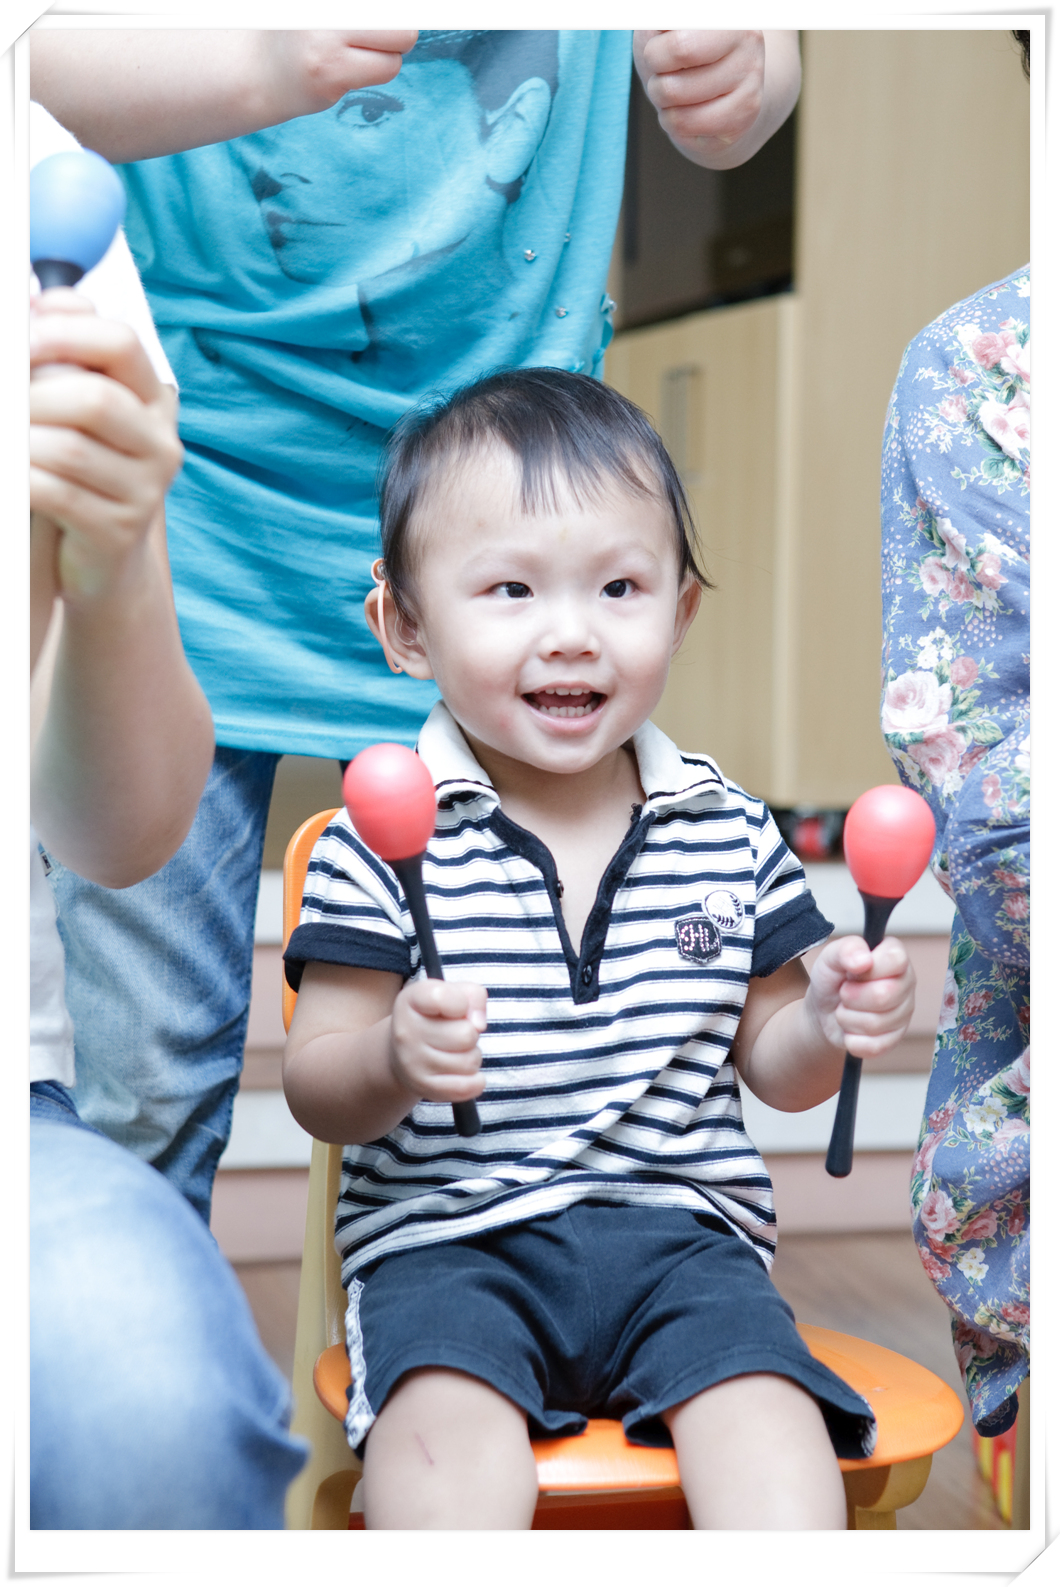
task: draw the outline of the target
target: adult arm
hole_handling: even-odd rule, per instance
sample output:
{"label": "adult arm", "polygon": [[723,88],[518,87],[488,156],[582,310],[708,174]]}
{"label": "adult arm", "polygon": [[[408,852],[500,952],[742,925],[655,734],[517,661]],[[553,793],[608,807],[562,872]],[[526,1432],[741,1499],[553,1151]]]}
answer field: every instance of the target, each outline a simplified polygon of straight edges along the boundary
{"label": "adult arm", "polygon": [[639,31],[634,34],[634,60],[649,99],[658,111],[660,124],[676,147],[691,161],[713,170],[731,169],[748,161],[786,120],[797,101],[802,79],[797,30],[738,31],[674,29]]}
{"label": "adult arm", "polygon": [[[35,625],[32,660],[39,727],[32,753],[31,810],[41,841],[62,863],[101,885],[124,888],[155,872],[175,853],[191,825],[212,758],[213,734],[208,705],[182,651],[165,549],[164,494],[182,459],[174,421],[174,393],[159,382],[139,341],[127,326],[98,319],[74,292],[44,293],[31,327],[32,365],[81,365],[31,383],[31,560]],[[53,630],[45,643],[41,632],[50,613]]]}
{"label": "adult arm", "polygon": [[393,80],[417,37],[416,30],[101,29],[97,30],[36,29],[30,35],[31,95],[86,146],[115,163],[156,157],[223,141],[328,108],[350,90]]}

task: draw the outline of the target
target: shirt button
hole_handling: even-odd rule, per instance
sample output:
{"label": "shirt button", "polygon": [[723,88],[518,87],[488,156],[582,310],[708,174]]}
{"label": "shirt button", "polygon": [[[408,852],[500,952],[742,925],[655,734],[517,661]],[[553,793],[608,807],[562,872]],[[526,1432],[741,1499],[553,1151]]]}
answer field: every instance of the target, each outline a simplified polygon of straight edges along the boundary
{"label": "shirt button", "polygon": [[583,984],[587,986],[591,984],[593,979],[593,967],[587,964],[582,968],[581,977]]}

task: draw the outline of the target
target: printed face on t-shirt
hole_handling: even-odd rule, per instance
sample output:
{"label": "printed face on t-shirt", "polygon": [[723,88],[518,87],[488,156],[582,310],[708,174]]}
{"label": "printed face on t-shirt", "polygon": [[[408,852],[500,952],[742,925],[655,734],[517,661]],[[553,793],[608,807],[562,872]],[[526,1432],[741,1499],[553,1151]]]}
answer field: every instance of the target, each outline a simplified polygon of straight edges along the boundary
{"label": "printed face on t-shirt", "polygon": [[288,278],[303,282],[367,280],[416,261],[421,267],[434,255],[443,268],[451,254],[469,242],[499,247],[500,223],[516,184],[530,165],[548,122],[553,89],[540,75],[518,81],[500,105],[485,109],[472,72],[461,59],[418,57],[414,50],[393,82],[350,92],[330,109],[242,139],[245,168],[279,267]]}

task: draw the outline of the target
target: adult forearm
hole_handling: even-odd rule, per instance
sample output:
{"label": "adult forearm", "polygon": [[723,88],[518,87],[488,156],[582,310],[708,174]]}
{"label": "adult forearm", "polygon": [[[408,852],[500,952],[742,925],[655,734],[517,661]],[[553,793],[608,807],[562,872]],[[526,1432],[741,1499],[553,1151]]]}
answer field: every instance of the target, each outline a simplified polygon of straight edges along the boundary
{"label": "adult forearm", "polygon": [[320,1034],[285,1056],[283,1077],[286,1099],[296,1120],[316,1139],[338,1144],[367,1142],[384,1136],[404,1118],[419,1099],[395,1079],[390,1062],[391,1021],[388,1017],[362,1031]]}
{"label": "adult forearm", "polygon": [[92,30],[40,29],[30,35],[31,95],[84,144],[115,163],[149,158],[238,136],[285,118],[276,114],[269,87],[257,65],[259,34],[250,29],[104,29]]}
{"label": "adult forearm", "polygon": [[165,569],[149,548],[140,577],[103,600],[65,605],[46,716],[32,756],[32,811],[42,842],[64,865],[107,887],[127,887],[160,869],[181,844],[193,820],[212,759],[213,733],[209,707],[184,655]]}
{"label": "adult forearm", "polygon": [[31,34],[31,94],[84,144],[117,163],[150,158],[227,140],[328,108],[350,90],[390,81],[400,70],[402,55],[415,44],[415,29],[323,30],[233,29],[132,30],[104,29],[91,31],[40,29]]}

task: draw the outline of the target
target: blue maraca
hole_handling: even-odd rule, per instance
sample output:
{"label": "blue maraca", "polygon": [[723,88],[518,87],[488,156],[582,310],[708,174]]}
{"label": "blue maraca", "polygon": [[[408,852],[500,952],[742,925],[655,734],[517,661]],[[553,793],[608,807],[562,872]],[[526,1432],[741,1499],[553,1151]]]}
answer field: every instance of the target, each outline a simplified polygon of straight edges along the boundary
{"label": "blue maraca", "polygon": [[99,155],[85,149],[53,154],[37,164],[30,173],[30,258],[42,289],[73,285],[104,256],[125,214],[125,192],[114,168]]}

